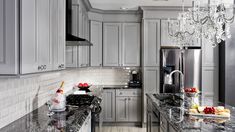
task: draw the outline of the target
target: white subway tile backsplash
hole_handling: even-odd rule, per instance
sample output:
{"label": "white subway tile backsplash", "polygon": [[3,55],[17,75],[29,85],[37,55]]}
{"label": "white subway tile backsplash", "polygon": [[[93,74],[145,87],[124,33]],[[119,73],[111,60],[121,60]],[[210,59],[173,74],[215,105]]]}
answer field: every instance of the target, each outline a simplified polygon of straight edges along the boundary
{"label": "white subway tile backsplash", "polygon": [[44,73],[36,75],[29,75],[18,77],[11,77],[5,78],[1,77],[0,80],[0,128],[8,124],[43,105],[48,101],[58,88],[61,82],[65,80],[64,91],[66,92],[70,91],[74,85],[80,82],[85,82],[90,83],[94,85],[126,85],[130,77],[129,70],[122,69],[98,68],[83,68],[81,69],[67,70],[50,73]]}

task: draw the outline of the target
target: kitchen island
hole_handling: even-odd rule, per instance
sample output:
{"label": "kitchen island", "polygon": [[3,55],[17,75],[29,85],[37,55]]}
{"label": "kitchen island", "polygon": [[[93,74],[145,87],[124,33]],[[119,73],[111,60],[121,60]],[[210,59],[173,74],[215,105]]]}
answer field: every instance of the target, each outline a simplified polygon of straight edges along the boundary
{"label": "kitchen island", "polygon": [[[200,96],[199,101],[203,106],[223,106],[226,108],[230,109],[231,113],[231,117],[229,118],[212,118],[198,117],[186,115],[184,111],[178,107],[171,105],[166,104],[165,101],[162,100],[156,97],[156,95],[156,94],[147,94],[148,110],[148,112],[152,110],[153,115],[155,115],[155,121],[153,118],[147,119],[147,132],[153,132],[158,129],[161,132],[234,132],[235,130],[235,108],[230,106],[211,99],[201,98]],[[151,114],[148,113],[148,115],[151,115]],[[157,95],[161,95],[162,94],[158,94]]]}

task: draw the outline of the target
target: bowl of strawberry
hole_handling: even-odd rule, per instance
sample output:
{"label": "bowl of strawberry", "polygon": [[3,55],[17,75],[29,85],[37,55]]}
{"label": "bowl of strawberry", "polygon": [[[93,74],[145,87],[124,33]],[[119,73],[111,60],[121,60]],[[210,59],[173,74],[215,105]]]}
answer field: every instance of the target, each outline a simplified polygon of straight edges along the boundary
{"label": "bowl of strawberry", "polygon": [[199,91],[197,88],[191,87],[193,88],[186,88],[184,89],[186,96],[190,97],[194,97],[198,95]]}
{"label": "bowl of strawberry", "polygon": [[89,89],[90,86],[92,86],[87,83],[80,83],[76,86],[80,89]]}

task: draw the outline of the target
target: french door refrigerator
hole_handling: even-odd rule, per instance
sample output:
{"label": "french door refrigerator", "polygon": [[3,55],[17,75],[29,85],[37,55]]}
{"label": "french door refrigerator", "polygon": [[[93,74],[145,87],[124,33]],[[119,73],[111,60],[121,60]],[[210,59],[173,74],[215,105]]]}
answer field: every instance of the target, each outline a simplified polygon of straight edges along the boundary
{"label": "french door refrigerator", "polygon": [[179,93],[180,89],[180,80],[181,78],[179,73],[174,73],[172,77],[173,79],[173,85],[170,85],[165,83],[166,79],[166,76],[170,74],[172,71],[176,70],[180,70],[184,75],[184,83],[185,87],[195,87],[201,90],[201,49],[197,47],[189,47],[188,49],[170,48],[161,48],[160,55],[160,93]]}

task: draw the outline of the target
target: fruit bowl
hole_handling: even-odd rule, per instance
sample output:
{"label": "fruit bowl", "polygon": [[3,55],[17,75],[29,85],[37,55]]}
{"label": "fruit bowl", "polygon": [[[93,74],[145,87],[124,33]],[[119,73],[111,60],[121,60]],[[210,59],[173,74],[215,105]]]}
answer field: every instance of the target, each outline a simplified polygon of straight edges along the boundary
{"label": "fruit bowl", "polygon": [[188,97],[196,97],[198,95],[199,91],[197,88],[185,88],[184,91],[185,91],[185,95]]}
{"label": "fruit bowl", "polygon": [[80,83],[76,86],[80,89],[89,89],[91,85],[90,85],[87,83]]}

